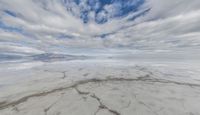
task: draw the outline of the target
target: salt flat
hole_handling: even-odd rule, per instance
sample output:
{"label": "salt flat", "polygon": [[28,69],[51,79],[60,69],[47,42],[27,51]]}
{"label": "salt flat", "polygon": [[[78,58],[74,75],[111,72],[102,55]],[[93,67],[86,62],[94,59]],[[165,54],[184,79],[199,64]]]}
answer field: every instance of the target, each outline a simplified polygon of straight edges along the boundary
{"label": "salt flat", "polygon": [[200,115],[200,9],[200,0],[0,0],[0,115]]}
{"label": "salt flat", "polygon": [[89,59],[87,60],[75,60],[63,62],[29,62],[19,63],[1,64],[0,77],[0,115],[134,115],[132,114],[141,115],[200,115],[199,105],[200,99],[200,80],[199,76],[200,70],[199,71],[200,65],[195,61],[174,61],[166,62],[162,61],[152,62],[153,61],[135,60],[105,59]]}

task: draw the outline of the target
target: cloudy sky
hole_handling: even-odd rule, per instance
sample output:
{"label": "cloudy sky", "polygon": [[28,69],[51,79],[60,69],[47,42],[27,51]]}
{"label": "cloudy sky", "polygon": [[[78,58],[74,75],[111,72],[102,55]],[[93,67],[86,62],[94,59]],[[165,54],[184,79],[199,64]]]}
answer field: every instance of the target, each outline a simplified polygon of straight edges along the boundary
{"label": "cloudy sky", "polygon": [[37,53],[66,51],[67,49],[74,48],[85,48],[89,49],[100,48],[110,48],[140,49],[160,49],[164,50],[169,49],[179,49],[183,48],[190,49],[198,49],[200,45],[200,0],[0,0],[0,52],[14,52]]}

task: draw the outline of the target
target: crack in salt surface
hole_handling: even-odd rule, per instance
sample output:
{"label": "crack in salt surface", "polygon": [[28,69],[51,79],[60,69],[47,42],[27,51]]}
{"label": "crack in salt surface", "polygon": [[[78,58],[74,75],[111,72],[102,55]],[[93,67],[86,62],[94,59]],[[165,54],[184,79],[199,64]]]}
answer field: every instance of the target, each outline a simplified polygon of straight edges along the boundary
{"label": "crack in salt surface", "polygon": [[120,113],[115,110],[112,109],[104,104],[103,103],[99,97],[98,96],[97,97],[95,93],[87,92],[80,91],[76,86],[75,89],[78,93],[80,95],[89,95],[90,93],[90,97],[96,100],[99,104],[98,108],[95,112],[94,115],[98,115],[97,114],[101,109],[105,109],[109,111],[111,113],[115,115],[120,115]]}
{"label": "crack in salt surface", "polygon": [[29,100],[28,99],[36,97],[48,96],[46,95],[61,91],[66,90],[73,88],[76,88],[77,86],[86,84],[90,83],[94,83],[109,82],[116,82],[114,81],[123,82],[131,82],[135,81],[146,82],[154,83],[171,84],[184,86],[195,87],[200,87],[200,84],[197,84],[185,83],[173,81],[161,79],[152,79],[151,80],[150,75],[144,75],[146,76],[142,76],[137,78],[113,78],[99,79],[95,78],[82,80],[75,82],[75,83],[68,86],[58,88],[47,91],[42,92],[38,93],[37,93],[23,97],[17,100],[12,102],[8,102],[4,101],[5,102],[0,102],[0,110],[5,109],[9,107],[15,106],[25,102]]}
{"label": "crack in salt surface", "polygon": [[144,102],[138,99],[136,94],[135,97],[135,98],[139,103],[140,104],[142,105],[148,109],[156,115],[160,115],[155,111],[148,105]]}
{"label": "crack in salt surface", "polygon": [[54,107],[54,105],[55,105],[62,99],[63,95],[62,93],[62,96],[59,98],[53,103],[46,108],[44,110],[45,115],[48,115],[48,111]]}
{"label": "crack in salt surface", "polygon": [[94,94],[92,95],[91,96],[91,97],[97,100],[99,104],[99,108],[97,110],[94,114],[95,115],[100,111],[98,110],[105,109],[107,110],[114,115],[121,115],[119,112],[110,108],[104,104],[103,103],[99,97],[98,97]]}

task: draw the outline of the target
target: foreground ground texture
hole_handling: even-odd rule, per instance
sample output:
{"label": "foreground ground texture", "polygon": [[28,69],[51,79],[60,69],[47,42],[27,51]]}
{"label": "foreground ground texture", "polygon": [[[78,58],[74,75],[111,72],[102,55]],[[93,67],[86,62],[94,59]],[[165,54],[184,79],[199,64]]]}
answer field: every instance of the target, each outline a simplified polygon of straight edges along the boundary
{"label": "foreground ground texture", "polygon": [[14,64],[1,64],[0,77],[0,115],[134,115],[200,115],[200,76],[200,67],[197,62],[179,62],[175,61],[170,62],[138,62],[140,61],[133,62],[122,60],[94,60],[77,60],[75,61],[47,63],[37,62]]}

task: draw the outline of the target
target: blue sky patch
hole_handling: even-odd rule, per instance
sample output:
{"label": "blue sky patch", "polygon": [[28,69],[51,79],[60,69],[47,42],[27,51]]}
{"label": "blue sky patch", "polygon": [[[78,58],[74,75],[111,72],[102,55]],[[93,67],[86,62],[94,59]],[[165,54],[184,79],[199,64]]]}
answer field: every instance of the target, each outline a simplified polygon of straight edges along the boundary
{"label": "blue sky patch", "polygon": [[[86,2],[79,0],[72,0],[71,2],[75,3],[79,8],[80,12],[81,13],[77,16],[81,19],[82,19],[83,23],[87,23],[92,20],[89,15],[92,12],[94,12],[94,21],[99,24],[103,24],[109,21],[110,19],[115,18],[121,18],[126,16],[131,13],[138,11],[139,7],[141,7],[145,2],[145,0],[87,0]],[[116,8],[114,9],[117,11],[111,14],[110,9],[107,9],[104,7],[109,6]],[[69,4],[70,3],[69,0],[65,0],[65,4]],[[71,9],[72,14],[76,14],[76,12],[73,12]]]}
{"label": "blue sky patch", "polygon": [[20,28],[10,26],[6,24],[1,21],[0,22],[0,29],[1,29],[12,32],[23,33],[23,30]]}
{"label": "blue sky patch", "polygon": [[9,10],[4,10],[4,12],[8,15],[15,17],[17,17],[17,14]]}

